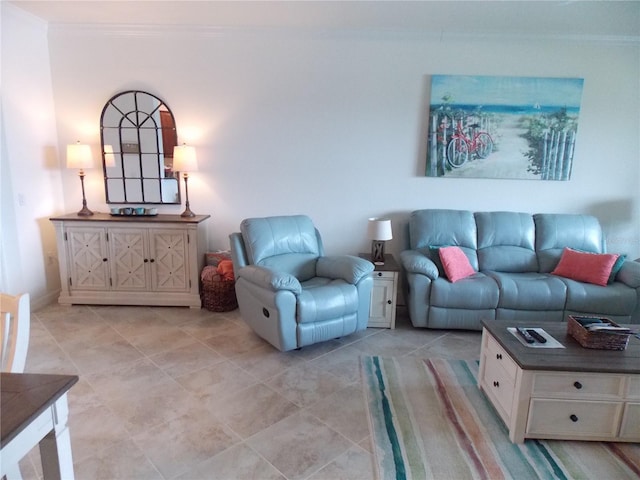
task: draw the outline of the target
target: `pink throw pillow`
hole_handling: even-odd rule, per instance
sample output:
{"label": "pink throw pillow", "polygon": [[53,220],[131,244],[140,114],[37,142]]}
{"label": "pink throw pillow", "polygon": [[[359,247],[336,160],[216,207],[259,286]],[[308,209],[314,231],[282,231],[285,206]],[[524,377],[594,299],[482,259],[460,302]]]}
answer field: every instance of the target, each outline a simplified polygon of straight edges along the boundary
{"label": "pink throw pillow", "polygon": [[550,273],[575,280],[603,286],[606,286],[613,267],[619,255],[615,254],[599,254],[577,251],[567,247],[563,252],[559,262],[555,269]]}
{"label": "pink throw pillow", "polygon": [[464,252],[458,246],[452,246],[448,247],[443,247],[439,249],[439,254],[446,276],[452,283],[474,274],[475,272]]}

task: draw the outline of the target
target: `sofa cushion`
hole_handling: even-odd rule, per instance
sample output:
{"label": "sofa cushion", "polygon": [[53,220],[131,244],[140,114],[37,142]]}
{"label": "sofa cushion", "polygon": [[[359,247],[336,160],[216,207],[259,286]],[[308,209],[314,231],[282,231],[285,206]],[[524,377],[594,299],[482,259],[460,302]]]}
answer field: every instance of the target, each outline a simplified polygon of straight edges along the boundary
{"label": "sofa cushion", "polygon": [[500,296],[498,304],[499,308],[519,310],[547,311],[564,310],[567,288],[565,283],[560,279],[551,275],[534,272],[523,273],[484,272],[495,280],[500,290]]}
{"label": "sofa cushion", "polygon": [[475,219],[472,212],[463,210],[429,209],[412,211],[409,221],[409,240],[411,249],[419,251],[430,258],[429,246],[458,246],[465,252],[473,268],[477,270],[478,265],[477,256],[477,236]]}
{"label": "sofa cushion", "polygon": [[487,270],[509,272],[534,272],[538,270],[538,263],[535,248],[535,230],[533,218],[530,214],[514,212],[476,212],[475,217],[477,225],[478,243],[478,254],[479,270],[483,271]]}
{"label": "sofa cushion", "polygon": [[[303,271],[301,280],[305,280],[315,275],[315,262],[309,262],[315,257],[320,256],[323,252],[314,225],[309,217],[301,215],[260,218],[250,218],[242,221],[240,227],[249,262],[258,265],[274,265],[264,260],[283,255],[287,255],[286,260],[281,262],[287,272],[296,275]],[[300,264],[296,259],[296,254],[302,254]]]}
{"label": "sofa cushion", "polygon": [[298,323],[312,323],[341,318],[356,312],[358,308],[358,296],[356,286],[348,283],[341,279],[335,280],[320,277],[316,277],[302,284],[303,290],[298,296],[297,319]]}
{"label": "sofa cushion", "polygon": [[614,254],[599,254],[577,251],[570,248],[565,248],[558,264],[551,274],[598,285],[606,286],[614,265],[620,255]]}
{"label": "sofa cushion", "polygon": [[598,219],[590,215],[558,214],[535,214],[534,218],[536,238],[536,249],[540,272],[549,273],[555,268],[565,247],[596,253],[605,253],[605,242],[603,233]]}
{"label": "sofa cushion", "polygon": [[637,298],[635,289],[629,287],[619,282],[614,283],[605,287],[564,278],[560,278],[567,286],[566,310],[570,311],[597,314],[608,315],[628,316],[633,312],[636,306]]}
{"label": "sofa cushion", "polygon": [[316,276],[316,268],[318,256],[311,253],[306,254],[298,253],[293,253],[274,256],[265,258],[255,264],[271,269],[289,274],[294,276],[301,281],[305,281]]}
{"label": "sofa cushion", "polygon": [[452,283],[474,274],[475,272],[464,252],[458,247],[454,246],[444,247],[439,249],[439,256],[446,276]]}
{"label": "sofa cushion", "polygon": [[482,273],[478,272],[471,276],[454,283],[442,278],[438,278],[432,282],[431,289],[430,298],[426,299],[426,303],[433,306],[457,309],[496,309],[499,298],[499,292],[497,283],[491,278]]}

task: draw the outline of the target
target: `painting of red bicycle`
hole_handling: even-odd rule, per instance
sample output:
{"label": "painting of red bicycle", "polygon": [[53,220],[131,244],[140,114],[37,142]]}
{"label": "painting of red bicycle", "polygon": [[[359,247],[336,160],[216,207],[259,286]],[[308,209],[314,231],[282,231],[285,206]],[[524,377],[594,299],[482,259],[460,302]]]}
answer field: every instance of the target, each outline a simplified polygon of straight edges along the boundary
{"label": "painting of red bicycle", "polygon": [[571,176],[584,79],[570,78],[434,75],[431,79],[426,175],[432,177],[529,179],[567,181]]}

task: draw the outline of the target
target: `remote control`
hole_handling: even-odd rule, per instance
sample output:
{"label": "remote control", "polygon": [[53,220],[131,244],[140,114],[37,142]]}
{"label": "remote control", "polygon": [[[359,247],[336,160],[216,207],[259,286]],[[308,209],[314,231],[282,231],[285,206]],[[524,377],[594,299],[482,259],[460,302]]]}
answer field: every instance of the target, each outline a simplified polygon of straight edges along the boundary
{"label": "remote control", "polygon": [[521,336],[527,343],[531,344],[535,342],[534,338],[527,332],[527,330],[521,327],[516,327],[516,329],[517,333],[521,335]]}
{"label": "remote control", "polygon": [[547,339],[535,330],[533,329],[527,329],[527,332],[536,340],[540,343],[546,343],[547,341]]}

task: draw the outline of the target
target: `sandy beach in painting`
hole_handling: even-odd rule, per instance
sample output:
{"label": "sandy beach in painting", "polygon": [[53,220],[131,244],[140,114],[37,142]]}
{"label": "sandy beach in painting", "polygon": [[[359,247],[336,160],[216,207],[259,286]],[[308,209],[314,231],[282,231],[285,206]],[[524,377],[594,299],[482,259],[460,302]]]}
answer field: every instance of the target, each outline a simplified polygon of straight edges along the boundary
{"label": "sandy beach in painting", "polygon": [[497,134],[493,134],[495,143],[493,152],[485,159],[476,158],[471,154],[469,161],[459,168],[445,172],[445,177],[460,178],[494,178],[539,180],[540,176],[528,171],[530,160],[524,155],[528,149],[527,141],[522,135],[527,131],[520,126],[521,115],[512,115],[502,114],[501,119],[501,125]]}

